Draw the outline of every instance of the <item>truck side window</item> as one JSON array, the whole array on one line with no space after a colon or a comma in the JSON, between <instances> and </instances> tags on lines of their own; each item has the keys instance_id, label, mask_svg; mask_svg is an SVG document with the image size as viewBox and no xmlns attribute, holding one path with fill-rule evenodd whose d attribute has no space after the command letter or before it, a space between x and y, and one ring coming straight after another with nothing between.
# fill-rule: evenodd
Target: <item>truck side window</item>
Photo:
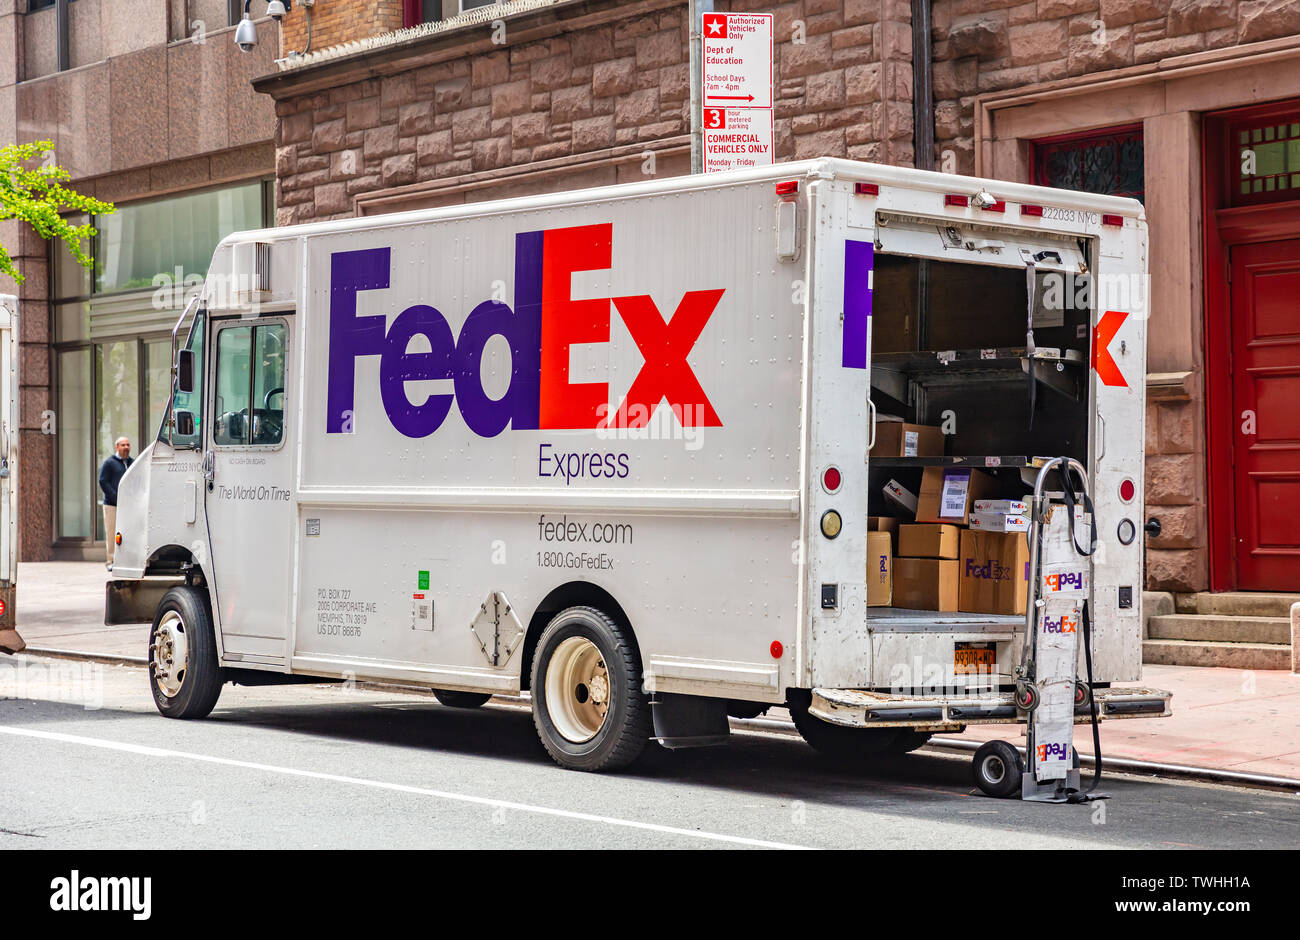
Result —
<instances>
[{"instance_id":1,"label":"truck side window","mask_svg":"<svg viewBox=\"0 0 1300 940\"><path fill-rule=\"evenodd\" d=\"M224 328L217 335L216 385L214 443L220 446L278 445L283 439L285 365L285 325L276 323Z\"/></svg>"},{"instance_id":2,"label":"truck side window","mask_svg":"<svg viewBox=\"0 0 1300 940\"><path fill-rule=\"evenodd\" d=\"M188 392L174 391L169 419L174 420L175 414L180 411L187 411L193 414L195 430L193 435L180 435L173 426L171 439L174 446L182 448L199 448L202 440L202 419L204 356L204 337L207 319L201 310L196 316L184 348L194 351L195 364L194 391ZM159 437L165 437L166 425L164 425L164 433Z\"/></svg>"}]
</instances>

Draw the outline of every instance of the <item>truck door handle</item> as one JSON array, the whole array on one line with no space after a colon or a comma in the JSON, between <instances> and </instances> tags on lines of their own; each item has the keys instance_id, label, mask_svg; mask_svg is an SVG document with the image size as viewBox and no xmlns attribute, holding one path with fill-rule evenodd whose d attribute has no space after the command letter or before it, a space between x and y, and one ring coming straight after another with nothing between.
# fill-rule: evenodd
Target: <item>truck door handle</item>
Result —
<instances>
[{"instance_id":1,"label":"truck door handle","mask_svg":"<svg viewBox=\"0 0 1300 940\"><path fill-rule=\"evenodd\" d=\"M875 424L876 426L876 407L868 394L870 431L868 447L868 453L873 449L876 435Z\"/></svg>"},{"instance_id":2,"label":"truck door handle","mask_svg":"<svg viewBox=\"0 0 1300 940\"><path fill-rule=\"evenodd\" d=\"M215 466L215 453L211 450L207 450L204 454L202 464L203 475L209 491L214 488Z\"/></svg>"}]
</instances>

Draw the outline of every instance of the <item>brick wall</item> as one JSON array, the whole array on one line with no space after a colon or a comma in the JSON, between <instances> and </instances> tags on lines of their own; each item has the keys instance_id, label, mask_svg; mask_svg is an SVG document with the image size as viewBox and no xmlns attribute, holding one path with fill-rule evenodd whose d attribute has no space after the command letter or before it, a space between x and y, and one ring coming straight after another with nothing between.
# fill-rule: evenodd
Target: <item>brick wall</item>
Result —
<instances>
[{"instance_id":1,"label":"brick wall","mask_svg":"<svg viewBox=\"0 0 1300 940\"><path fill-rule=\"evenodd\" d=\"M311 9L312 31L311 47L314 51L392 31L402 27L402 0L317 0ZM294 51L302 51L306 44L306 10L295 3L281 23L281 55Z\"/></svg>"},{"instance_id":2,"label":"brick wall","mask_svg":"<svg viewBox=\"0 0 1300 940\"><path fill-rule=\"evenodd\" d=\"M1185 592L1205 590L1208 586L1207 506L1205 496L1204 452L1202 446L1204 419L1203 403L1199 398L1163 398L1157 387L1149 398L1146 408L1145 515L1135 521L1141 526L1151 516L1160 520L1162 531L1159 538L1146 538L1146 584L1148 589Z\"/></svg>"},{"instance_id":3,"label":"brick wall","mask_svg":"<svg viewBox=\"0 0 1300 940\"><path fill-rule=\"evenodd\" d=\"M975 95L1156 61L1162 58L1294 34L1300 26L1300 0L1028 0L933 0L934 84L937 166L945 169L944 156L949 153L948 167L961 173L973 173L973 101Z\"/></svg>"},{"instance_id":4,"label":"brick wall","mask_svg":"<svg viewBox=\"0 0 1300 940\"><path fill-rule=\"evenodd\" d=\"M277 219L280 224L350 215L357 195L405 185L595 153L623 145L640 145L681 137L689 132L689 81L685 3L645 0L629 4L588 4L593 11L604 9L608 21L568 31L557 25L553 36L468 55L449 47L444 61L308 93L277 90ZM775 151L778 160L830 155L906 165L912 163L912 89L910 11L907 0L802 0L777 6L739 0L718 9L775 12ZM317 0L319 9L342 0Z\"/></svg>"}]
</instances>

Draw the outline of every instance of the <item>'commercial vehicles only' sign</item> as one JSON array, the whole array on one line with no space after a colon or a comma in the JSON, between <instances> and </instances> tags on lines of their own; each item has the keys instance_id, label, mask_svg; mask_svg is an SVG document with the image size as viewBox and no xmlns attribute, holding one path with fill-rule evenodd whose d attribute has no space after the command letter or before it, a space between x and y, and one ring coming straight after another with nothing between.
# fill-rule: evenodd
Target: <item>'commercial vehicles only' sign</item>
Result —
<instances>
[{"instance_id":1,"label":"'commercial vehicles only' sign","mask_svg":"<svg viewBox=\"0 0 1300 940\"><path fill-rule=\"evenodd\" d=\"M771 164L773 160L773 14L709 13L702 17L702 75L704 168L706 172Z\"/></svg>"}]
</instances>

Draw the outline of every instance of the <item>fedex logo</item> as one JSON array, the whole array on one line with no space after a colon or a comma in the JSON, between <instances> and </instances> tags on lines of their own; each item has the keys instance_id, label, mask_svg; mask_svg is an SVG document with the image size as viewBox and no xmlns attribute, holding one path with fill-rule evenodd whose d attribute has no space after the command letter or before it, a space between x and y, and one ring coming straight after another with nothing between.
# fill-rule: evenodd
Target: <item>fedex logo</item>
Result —
<instances>
[{"instance_id":1,"label":"fedex logo","mask_svg":"<svg viewBox=\"0 0 1300 940\"><path fill-rule=\"evenodd\" d=\"M995 559L990 559L982 565L978 564L974 558L968 556L965 560L965 576L970 578L1000 581L1001 580L1012 580L1013 574L1013 568L1003 564Z\"/></svg>"},{"instance_id":2,"label":"fedex logo","mask_svg":"<svg viewBox=\"0 0 1300 940\"><path fill-rule=\"evenodd\" d=\"M357 316L357 294L389 288L392 262L388 247L336 252L330 256L329 342L326 433L349 433L354 406L356 359L365 356L379 356L379 385L383 408L394 428L407 437L422 438L434 433L444 422L454 401L469 428L480 437L494 437L505 429L584 429L610 426L643 427L664 399L684 426L722 427L722 422L686 360L724 293L724 289L686 291L668 319L649 295L574 300L570 291L574 272L609 269L612 264L612 223L520 233L515 236L514 307L489 299L474 306L455 337L446 317L432 305L416 304L405 308L387 328L384 315ZM570 347L577 344L610 342L611 304L626 325L644 361L623 402L610 414L607 382L569 382ZM494 400L484 391L481 372L482 353L490 337L500 335L511 350L511 378L506 395ZM430 395L416 405L407 398L407 382L452 379L454 392ZM407 347L418 334L428 341L430 352L410 352Z\"/></svg>"},{"instance_id":3,"label":"fedex logo","mask_svg":"<svg viewBox=\"0 0 1300 940\"><path fill-rule=\"evenodd\" d=\"M1056 573L1043 576L1043 587L1045 591L1058 592L1075 590L1082 591L1085 587L1085 577L1083 571L1076 571Z\"/></svg>"},{"instance_id":4,"label":"fedex logo","mask_svg":"<svg viewBox=\"0 0 1300 940\"><path fill-rule=\"evenodd\" d=\"M1044 632L1051 634L1076 634L1079 621L1077 617L1064 614L1057 618L1045 616L1044 621Z\"/></svg>"},{"instance_id":5,"label":"fedex logo","mask_svg":"<svg viewBox=\"0 0 1300 940\"><path fill-rule=\"evenodd\" d=\"M1038 762L1055 761L1070 761L1070 745L1059 742L1037 745L1035 749Z\"/></svg>"}]
</instances>

